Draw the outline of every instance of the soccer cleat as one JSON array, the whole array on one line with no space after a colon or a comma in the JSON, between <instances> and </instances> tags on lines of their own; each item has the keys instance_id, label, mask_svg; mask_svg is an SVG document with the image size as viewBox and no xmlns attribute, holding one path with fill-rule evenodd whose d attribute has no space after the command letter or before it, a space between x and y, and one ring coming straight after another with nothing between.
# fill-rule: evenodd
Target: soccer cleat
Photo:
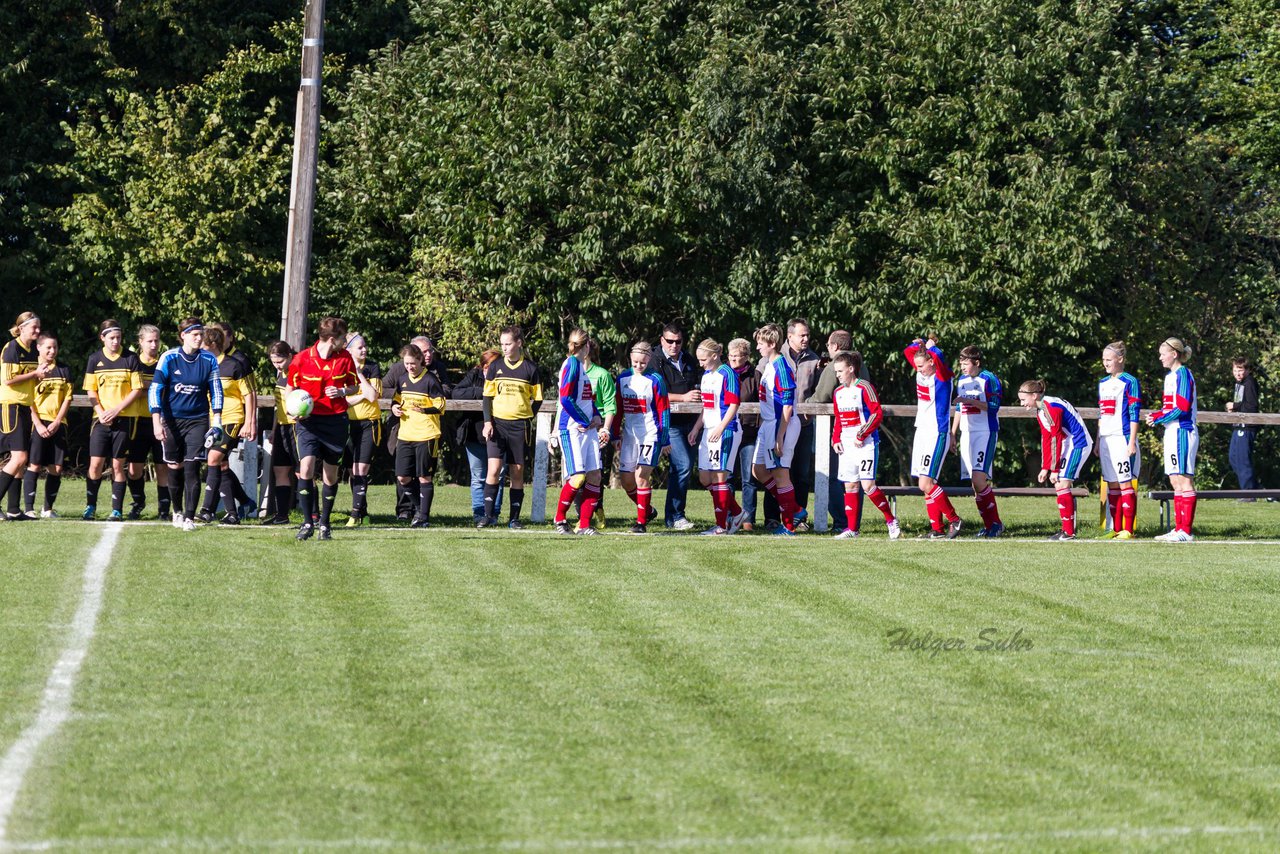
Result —
<instances>
[{"instance_id":1,"label":"soccer cleat","mask_svg":"<svg viewBox=\"0 0 1280 854\"><path fill-rule=\"evenodd\" d=\"M687 531L692 530L695 526L691 521L684 517L681 517L673 521L673 522L670 526L673 530L680 531Z\"/></svg>"},{"instance_id":2,"label":"soccer cleat","mask_svg":"<svg viewBox=\"0 0 1280 854\"><path fill-rule=\"evenodd\" d=\"M1113 530L1109 530L1099 536L1098 539L1103 540L1109 540L1117 538L1119 532Z\"/></svg>"},{"instance_id":3,"label":"soccer cleat","mask_svg":"<svg viewBox=\"0 0 1280 854\"><path fill-rule=\"evenodd\" d=\"M49 519L52 518L58 518L59 515L56 510L50 509L46 509L41 511L41 518Z\"/></svg>"},{"instance_id":4,"label":"soccer cleat","mask_svg":"<svg viewBox=\"0 0 1280 854\"><path fill-rule=\"evenodd\" d=\"M852 529L846 529L834 536L834 539L854 539L859 536L859 532L855 531Z\"/></svg>"},{"instance_id":5,"label":"soccer cleat","mask_svg":"<svg viewBox=\"0 0 1280 854\"><path fill-rule=\"evenodd\" d=\"M744 509L739 513L733 516L729 520L729 524L727 530L728 534L734 534L741 530L748 516L748 511Z\"/></svg>"},{"instance_id":6,"label":"soccer cleat","mask_svg":"<svg viewBox=\"0 0 1280 854\"><path fill-rule=\"evenodd\" d=\"M1183 531L1175 531L1175 537L1170 540L1172 542L1177 542L1181 543L1192 542L1194 541L1194 537L1191 533Z\"/></svg>"},{"instance_id":7,"label":"soccer cleat","mask_svg":"<svg viewBox=\"0 0 1280 854\"><path fill-rule=\"evenodd\" d=\"M701 532L700 535L705 536L713 536L726 535L728 532L726 528L716 525Z\"/></svg>"},{"instance_id":8,"label":"soccer cleat","mask_svg":"<svg viewBox=\"0 0 1280 854\"><path fill-rule=\"evenodd\" d=\"M315 531L315 526L311 523L303 523L298 530L296 537L297 541L304 541L311 538Z\"/></svg>"},{"instance_id":9,"label":"soccer cleat","mask_svg":"<svg viewBox=\"0 0 1280 854\"><path fill-rule=\"evenodd\" d=\"M321 541L328 541L332 540L332 531L330 526L322 524L318 526L318 532L317 539Z\"/></svg>"},{"instance_id":10,"label":"soccer cleat","mask_svg":"<svg viewBox=\"0 0 1280 854\"><path fill-rule=\"evenodd\" d=\"M115 510L113 509L107 518L107 521L112 522L124 522L124 514L119 510Z\"/></svg>"},{"instance_id":11,"label":"soccer cleat","mask_svg":"<svg viewBox=\"0 0 1280 854\"><path fill-rule=\"evenodd\" d=\"M632 534L647 534L647 525L640 523L636 523L630 527L627 533Z\"/></svg>"},{"instance_id":12,"label":"soccer cleat","mask_svg":"<svg viewBox=\"0 0 1280 854\"><path fill-rule=\"evenodd\" d=\"M158 521L167 522L171 521L173 517L173 514L169 512L160 512L157 516Z\"/></svg>"},{"instance_id":13,"label":"soccer cleat","mask_svg":"<svg viewBox=\"0 0 1280 854\"><path fill-rule=\"evenodd\" d=\"M1172 542L1177 532L1173 530L1171 530L1165 533L1154 537L1154 541L1167 542Z\"/></svg>"},{"instance_id":14,"label":"soccer cleat","mask_svg":"<svg viewBox=\"0 0 1280 854\"><path fill-rule=\"evenodd\" d=\"M196 522L188 517L182 517L180 529L186 532L192 532L197 530Z\"/></svg>"},{"instance_id":15,"label":"soccer cleat","mask_svg":"<svg viewBox=\"0 0 1280 854\"><path fill-rule=\"evenodd\" d=\"M144 508L144 505L133 504L128 512L127 519L131 521L136 521L140 519Z\"/></svg>"},{"instance_id":16,"label":"soccer cleat","mask_svg":"<svg viewBox=\"0 0 1280 854\"><path fill-rule=\"evenodd\" d=\"M525 527L520 519L511 519L508 523L508 529L518 531L525 530Z\"/></svg>"},{"instance_id":17,"label":"soccer cleat","mask_svg":"<svg viewBox=\"0 0 1280 854\"><path fill-rule=\"evenodd\" d=\"M1073 534L1068 534L1064 531L1060 531L1049 537L1049 541L1055 541L1059 542L1064 541L1071 541L1077 539Z\"/></svg>"},{"instance_id":18,"label":"soccer cleat","mask_svg":"<svg viewBox=\"0 0 1280 854\"><path fill-rule=\"evenodd\" d=\"M986 537L989 539L999 538L1004 532L1005 528L1001 522L997 521L992 524L986 531Z\"/></svg>"},{"instance_id":19,"label":"soccer cleat","mask_svg":"<svg viewBox=\"0 0 1280 854\"><path fill-rule=\"evenodd\" d=\"M345 527L350 528L360 527L363 523L363 517L353 514L347 520ZM413 527L412 520L409 526Z\"/></svg>"},{"instance_id":20,"label":"soccer cleat","mask_svg":"<svg viewBox=\"0 0 1280 854\"><path fill-rule=\"evenodd\" d=\"M88 505L82 513L82 519L88 521L94 520L96 513L96 505Z\"/></svg>"},{"instance_id":21,"label":"soccer cleat","mask_svg":"<svg viewBox=\"0 0 1280 854\"><path fill-rule=\"evenodd\" d=\"M932 529L918 536L917 539L924 540L943 540L947 539L947 533L944 531Z\"/></svg>"},{"instance_id":22,"label":"soccer cleat","mask_svg":"<svg viewBox=\"0 0 1280 854\"><path fill-rule=\"evenodd\" d=\"M411 520L409 526L411 528L428 528L430 524L428 519L415 516Z\"/></svg>"},{"instance_id":23,"label":"soccer cleat","mask_svg":"<svg viewBox=\"0 0 1280 854\"><path fill-rule=\"evenodd\" d=\"M962 525L962 521L958 518L949 523L947 528L946 539L954 539L959 535Z\"/></svg>"},{"instance_id":24,"label":"soccer cleat","mask_svg":"<svg viewBox=\"0 0 1280 854\"><path fill-rule=\"evenodd\" d=\"M570 535L574 532L568 526L567 522L555 522L553 525L553 532L559 535Z\"/></svg>"},{"instance_id":25,"label":"soccer cleat","mask_svg":"<svg viewBox=\"0 0 1280 854\"><path fill-rule=\"evenodd\" d=\"M33 514L24 512L19 513L11 514L7 514L8 521L33 521L38 518Z\"/></svg>"},{"instance_id":26,"label":"soccer cleat","mask_svg":"<svg viewBox=\"0 0 1280 854\"><path fill-rule=\"evenodd\" d=\"M890 540L898 540L901 536L901 530L900 525L897 519L887 522L888 535Z\"/></svg>"},{"instance_id":27,"label":"soccer cleat","mask_svg":"<svg viewBox=\"0 0 1280 854\"><path fill-rule=\"evenodd\" d=\"M1117 533L1115 539L1120 540L1130 540L1134 539L1134 534L1127 530L1123 530Z\"/></svg>"},{"instance_id":28,"label":"soccer cleat","mask_svg":"<svg viewBox=\"0 0 1280 854\"><path fill-rule=\"evenodd\" d=\"M212 512L207 510L201 510L194 518L194 520L203 524L209 524L214 522L216 518Z\"/></svg>"},{"instance_id":29,"label":"soccer cleat","mask_svg":"<svg viewBox=\"0 0 1280 854\"><path fill-rule=\"evenodd\" d=\"M807 509L802 507L794 514L793 519L794 524L798 525L807 523L808 517Z\"/></svg>"},{"instance_id":30,"label":"soccer cleat","mask_svg":"<svg viewBox=\"0 0 1280 854\"><path fill-rule=\"evenodd\" d=\"M589 526L582 528L578 528L573 532L577 535L582 536L598 536L600 532L596 528Z\"/></svg>"},{"instance_id":31,"label":"soccer cleat","mask_svg":"<svg viewBox=\"0 0 1280 854\"><path fill-rule=\"evenodd\" d=\"M238 526L240 523L240 519L236 514L230 513L226 513L219 522L220 526Z\"/></svg>"},{"instance_id":32,"label":"soccer cleat","mask_svg":"<svg viewBox=\"0 0 1280 854\"><path fill-rule=\"evenodd\" d=\"M482 516L476 524L476 529L482 529L492 527L496 525L496 519L492 517Z\"/></svg>"},{"instance_id":33,"label":"soccer cleat","mask_svg":"<svg viewBox=\"0 0 1280 854\"><path fill-rule=\"evenodd\" d=\"M397 513L397 521L407 522L411 521L413 515L411 511L404 511ZM484 527L481 525L477 524L477 527Z\"/></svg>"},{"instance_id":34,"label":"soccer cleat","mask_svg":"<svg viewBox=\"0 0 1280 854\"><path fill-rule=\"evenodd\" d=\"M648 509L647 517L645 521L645 525L651 523L657 518L658 512L655 507L650 506Z\"/></svg>"},{"instance_id":35,"label":"soccer cleat","mask_svg":"<svg viewBox=\"0 0 1280 854\"><path fill-rule=\"evenodd\" d=\"M287 524L289 521L288 517L282 517L277 515L268 517L262 520L261 525L268 526Z\"/></svg>"},{"instance_id":36,"label":"soccer cleat","mask_svg":"<svg viewBox=\"0 0 1280 854\"><path fill-rule=\"evenodd\" d=\"M259 508L257 503L250 499L249 501L240 505L237 510L238 517L242 522L256 514Z\"/></svg>"},{"instance_id":37,"label":"soccer cleat","mask_svg":"<svg viewBox=\"0 0 1280 854\"><path fill-rule=\"evenodd\" d=\"M179 513L174 513L172 516L171 523L174 528L180 530L184 530L185 517Z\"/></svg>"},{"instance_id":38,"label":"soccer cleat","mask_svg":"<svg viewBox=\"0 0 1280 854\"><path fill-rule=\"evenodd\" d=\"M772 533L776 536L794 536L796 535L795 531L788 529L784 524L779 524Z\"/></svg>"}]
</instances>

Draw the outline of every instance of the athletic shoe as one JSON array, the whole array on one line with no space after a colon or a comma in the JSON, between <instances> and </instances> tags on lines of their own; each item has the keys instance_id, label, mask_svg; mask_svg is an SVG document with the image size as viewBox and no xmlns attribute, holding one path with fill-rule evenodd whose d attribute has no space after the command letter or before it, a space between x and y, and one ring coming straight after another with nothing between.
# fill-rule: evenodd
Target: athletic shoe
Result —
<instances>
[{"instance_id":1,"label":"athletic shoe","mask_svg":"<svg viewBox=\"0 0 1280 854\"><path fill-rule=\"evenodd\" d=\"M959 535L962 525L962 521L959 518L949 523L946 535L946 539L954 539Z\"/></svg>"},{"instance_id":2,"label":"athletic shoe","mask_svg":"<svg viewBox=\"0 0 1280 854\"><path fill-rule=\"evenodd\" d=\"M409 527L412 528L428 528L430 524L428 519L415 516L410 522Z\"/></svg>"},{"instance_id":3,"label":"athletic shoe","mask_svg":"<svg viewBox=\"0 0 1280 854\"><path fill-rule=\"evenodd\" d=\"M673 521L673 522L669 527L677 531L687 531L692 530L695 526L691 521L684 517L681 517Z\"/></svg>"},{"instance_id":4,"label":"athletic shoe","mask_svg":"<svg viewBox=\"0 0 1280 854\"><path fill-rule=\"evenodd\" d=\"M567 522L555 522L553 525L553 532L559 535L573 535L573 530L569 528Z\"/></svg>"},{"instance_id":5,"label":"athletic shoe","mask_svg":"<svg viewBox=\"0 0 1280 854\"><path fill-rule=\"evenodd\" d=\"M82 519L88 521L94 520L96 513L96 505L87 505L82 514Z\"/></svg>"},{"instance_id":6,"label":"athletic shoe","mask_svg":"<svg viewBox=\"0 0 1280 854\"><path fill-rule=\"evenodd\" d=\"M1098 539L1103 540L1109 540L1114 539L1118 536L1118 532L1114 530L1109 530L1099 536Z\"/></svg>"},{"instance_id":7,"label":"athletic shoe","mask_svg":"<svg viewBox=\"0 0 1280 854\"><path fill-rule=\"evenodd\" d=\"M8 521L33 521L37 519L35 515L30 513L22 512L21 513L11 514L7 514Z\"/></svg>"},{"instance_id":8,"label":"athletic shoe","mask_svg":"<svg viewBox=\"0 0 1280 854\"><path fill-rule=\"evenodd\" d=\"M859 532L855 531L852 529L846 529L834 536L834 539L854 539L859 536Z\"/></svg>"},{"instance_id":9,"label":"athletic shoe","mask_svg":"<svg viewBox=\"0 0 1280 854\"><path fill-rule=\"evenodd\" d=\"M496 518L484 516L476 523L476 529L482 529L492 527L496 525L497 522Z\"/></svg>"},{"instance_id":10,"label":"athletic shoe","mask_svg":"<svg viewBox=\"0 0 1280 854\"><path fill-rule=\"evenodd\" d=\"M573 532L577 535L582 536L598 536L599 532L596 528L590 526L583 528L578 528Z\"/></svg>"},{"instance_id":11,"label":"athletic shoe","mask_svg":"<svg viewBox=\"0 0 1280 854\"><path fill-rule=\"evenodd\" d=\"M351 528L360 527L363 523L363 517L354 514L348 517L345 527ZM410 526L413 527L412 520Z\"/></svg>"},{"instance_id":12,"label":"athletic shoe","mask_svg":"<svg viewBox=\"0 0 1280 854\"><path fill-rule=\"evenodd\" d=\"M989 539L994 539L999 537L1005 532L1005 527L1001 522L997 521L990 526L986 531L986 537Z\"/></svg>"},{"instance_id":13,"label":"athletic shoe","mask_svg":"<svg viewBox=\"0 0 1280 854\"><path fill-rule=\"evenodd\" d=\"M257 512L259 508L257 503L250 499L249 501L239 506L237 512L238 518L242 521L247 520Z\"/></svg>"},{"instance_id":14,"label":"athletic shoe","mask_svg":"<svg viewBox=\"0 0 1280 854\"><path fill-rule=\"evenodd\" d=\"M764 523L764 528L765 532L771 534L776 533L777 529L781 526L781 521L770 519L766 519Z\"/></svg>"},{"instance_id":15,"label":"athletic shoe","mask_svg":"<svg viewBox=\"0 0 1280 854\"><path fill-rule=\"evenodd\" d=\"M1178 532L1174 530L1171 530L1165 533L1154 537L1154 541L1167 542L1174 542L1175 536Z\"/></svg>"},{"instance_id":16,"label":"athletic shoe","mask_svg":"<svg viewBox=\"0 0 1280 854\"><path fill-rule=\"evenodd\" d=\"M407 522L411 521L413 515L411 511L404 511L397 513L397 520L400 521ZM476 527L482 527L484 526L478 525Z\"/></svg>"},{"instance_id":17,"label":"athletic shoe","mask_svg":"<svg viewBox=\"0 0 1280 854\"><path fill-rule=\"evenodd\" d=\"M238 526L240 523L240 519L235 513L226 513L219 522L220 526Z\"/></svg>"},{"instance_id":18,"label":"athletic shoe","mask_svg":"<svg viewBox=\"0 0 1280 854\"><path fill-rule=\"evenodd\" d=\"M796 524L803 524L807 523L808 515L807 509L801 507L793 517L793 522Z\"/></svg>"},{"instance_id":19,"label":"athletic shoe","mask_svg":"<svg viewBox=\"0 0 1280 854\"><path fill-rule=\"evenodd\" d=\"M729 519L729 524L727 530L728 534L733 534L741 530L748 516L748 511L743 510Z\"/></svg>"},{"instance_id":20,"label":"athletic shoe","mask_svg":"<svg viewBox=\"0 0 1280 854\"><path fill-rule=\"evenodd\" d=\"M182 514L176 513L172 515L171 523L174 528L180 530L184 529L185 518Z\"/></svg>"},{"instance_id":21,"label":"athletic shoe","mask_svg":"<svg viewBox=\"0 0 1280 854\"><path fill-rule=\"evenodd\" d=\"M645 524L637 523L630 527L627 533L632 534L647 534L647 528Z\"/></svg>"},{"instance_id":22,"label":"athletic shoe","mask_svg":"<svg viewBox=\"0 0 1280 854\"><path fill-rule=\"evenodd\" d=\"M205 510L201 510L194 518L194 520L203 524L209 524L214 522L216 518L212 512Z\"/></svg>"},{"instance_id":23,"label":"athletic shoe","mask_svg":"<svg viewBox=\"0 0 1280 854\"><path fill-rule=\"evenodd\" d=\"M136 521L140 519L144 508L143 505L133 504L130 509L126 518L131 521Z\"/></svg>"},{"instance_id":24,"label":"athletic shoe","mask_svg":"<svg viewBox=\"0 0 1280 854\"><path fill-rule=\"evenodd\" d=\"M318 532L317 539L321 541L327 541L332 540L332 534L331 527L327 525L320 525L318 528Z\"/></svg>"},{"instance_id":25,"label":"athletic shoe","mask_svg":"<svg viewBox=\"0 0 1280 854\"><path fill-rule=\"evenodd\" d=\"M511 519L508 523L509 530L520 531L525 530L525 527L520 519Z\"/></svg>"},{"instance_id":26,"label":"athletic shoe","mask_svg":"<svg viewBox=\"0 0 1280 854\"><path fill-rule=\"evenodd\" d=\"M785 525L779 524L773 532L774 536L795 536L795 531L788 529Z\"/></svg>"},{"instance_id":27,"label":"athletic shoe","mask_svg":"<svg viewBox=\"0 0 1280 854\"><path fill-rule=\"evenodd\" d=\"M173 514L169 512L160 512L157 516L157 520L164 522L168 522L172 520Z\"/></svg>"},{"instance_id":28,"label":"athletic shoe","mask_svg":"<svg viewBox=\"0 0 1280 854\"><path fill-rule=\"evenodd\" d=\"M59 515L56 510L47 509L41 511L41 518L49 519L52 518L58 518Z\"/></svg>"},{"instance_id":29,"label":"athletic shoe","mask_svg":"<svg viewBox=\"0 0 1280 854\"><path fill-rule=\"evenodd\" d=\"M651 505L648 510L647 517L645 523L646 524L652 523L656 518L659 512Z\"/></svg>"},{"instance_id":30,"label":"athletic shoe","mask_svg":"<svg viewBox=\"0 0 1280 854\"><path fill-rule=\"evenodd\" d=\"M315 531L315 526L311 523L303 523L299 528L295 538L299 541L304 541L311 538Z\"/></svg>"},{"instance_id":31,"label":"athletic shoe","mask_svg":"<svg viewBox=\"0 0 1280 854\"><path fill-rule=\"evenodd\" d=\"M186 517L182 517L181 530L188 532L192 532L197 530L196 522L190 518Z\"/></svg>"},{"instance_id":32,"label":"athletic shoe","mask_svg":"<svg viewBox=\"0 0 1280 854\"><path fill-rule=\"evenodd\" d=\"M1115 539L1120 540L1130 540L1134 539L1134 534L1127 530L1123 530L1117 533Z\"/></svg>"},{"instance_id":33,"label":"athletic shoe","mask_svg":"<svg viewBox=\"0 0 1280 854\"><path fill-rule=\"evenodd\" d=\"M262 520L261 524L265 526L270 526L286 524L290 521L288 517L275 516L271 516Z\"/></svg>"},{"instance_id":34,"label":"athletic shoe","mask_svg":"<svg viewBox=\"0 0 1280 854\"><path fill-rule=\"evenodd\" d=\"M932 529L918 536L917 539L924 540L944 540L949 538L945 531L933 530Z\"/></svg>"},{"instance_id":35,"label":"athletic shoe","mask_svg":"<svg viewBox=\"0 0 1280 854\"><path fill-rule=\"evenodd\" d=\"M897 519L887 522L888 535L890 540L898 540L901 536L901 530L900 525Z\"/></svg>"},{"instance_id":36,"label":"athletic shoe","mask_svg":"<svg viewBox=\"0 0 1280 854\"><path fill-rule=\"evenodd\" d=\"M1170 542L1177 542L1181 543L1192 542L1194 541L1194 537L1191 533L1183 531L1175 531L1176 536Z\"/></svg>"},{"instance_id":37,"label":"athletic shoe","mask_svg":"<svg viewBox=\"0 0 1280 854\"><path fill-rule=\"evenodd\" d=\"M607 528L607 521L602 508L598 506L594 512L591 521L593 526L600 530Z\"/></svg>"},{"instance_id":38,"label":"athletic shoe","mask_svg":"<svg viewBox=\"0 0 1280 854\"><path fill-rule=\"evenodd\" d=\"M1056 542L1076 540L1076 535L1068 534L1064 531L1059 531L1047 539L1050 541L1058 541Z\"/></svg>"},{"instance_id":39,"label":"athletic shoe","mask_svg":"<svg viewBox=\"0 0 1280 854\"><path fill-rule=\"evenodd\" d=\"M107 518L107 521L112 522L124 522L124 514L119 510L115 510L113 509Z\"/></svg>"},{"instance_id":40,"label":"athletic shoe","mask_svg":"<svg viewBox=\"0 0 1280 854\"><path fill-rule=\"evenodd\" d=\"M713 536L726 535L728 532L726 528L717 525L700 532L700 535L707 536Z\"/></svg>"}]
</instances>

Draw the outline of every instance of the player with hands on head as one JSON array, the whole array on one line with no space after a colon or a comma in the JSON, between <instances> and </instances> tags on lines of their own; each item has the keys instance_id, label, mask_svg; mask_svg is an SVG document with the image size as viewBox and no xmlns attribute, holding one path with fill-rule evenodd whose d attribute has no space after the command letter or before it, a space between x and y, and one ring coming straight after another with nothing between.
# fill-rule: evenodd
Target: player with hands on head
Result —
<instances>
[{"instance_id":1,"label":"player with hands on head","mask_svg":"<svg viewBox=\"0 0 1280 854\"><path fill-rule=\"evenodd\" d=\"M924 494L931 529L922 539L954 539L960 532L961 520L938 481L944 459L950 448L950 415L953 375L934 339L917 338L904 349L904 356L915 371L917 406L910 475L918 479L919 487Z\"/></svg>"},{"instance_id":2,"label":"player with hands on head","mask_svg":"<svg viewBox=\"0 0 1280 854\"><path fill-rule=\"evenodd\" d=\"M1036 413L1042 440L1042 464L1036 480L1041 483L1050 482L1055 488L1062 529L1049 538L1054 541L1073 541L1076 536L1075 526L1076 506L1072 488L1093 448L1093 441L1079 414L1071 404L1063 399L1045 395L1046 385L1043 380L1028 380L1019 387L1019 401L1023 407Z\"/></svg>"},{"instance_id":3,"label":"player with hands on head","mask_svg":"<svg viewBox=\"0 0 1280 854\"><path fill-rule=\"evenodd\" d=\"M844 484L845 530L836 535L836 539L852 539L859 536L862 496L864 492L884 517L891 540L900 539L900 527L888 499L876 484L878 465L879 427L883 420L883 412L874 387L867 381L860 378L862 358L858 351L839 353L832 362L839 383L833 394L833 422L832 445L839 457L838 479Z\"/></svg>"}]
</instances>

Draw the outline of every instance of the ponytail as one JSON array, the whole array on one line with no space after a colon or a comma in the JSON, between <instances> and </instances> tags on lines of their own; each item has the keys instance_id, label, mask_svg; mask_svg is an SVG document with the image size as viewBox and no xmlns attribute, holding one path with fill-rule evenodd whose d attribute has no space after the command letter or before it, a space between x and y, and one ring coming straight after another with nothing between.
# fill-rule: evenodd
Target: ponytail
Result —
<instances>
[{"instance_id":1,"label":"ponytail","mask_svg":"<svg viewBox=\"0 0 1280 854\"><path fill-rule=\"evenodd\" d=\"M1192 347L1176 337L1169 337L1162 343L1178 354L1179 361L1184 364L1191 359L1193 352Z\"/></svg>"},{"instance_id":2,"label":"ponytail","mask_svg":"<svg viewBox=\"0 0 1280 854\"><path fill-rule=\"evenodd\" d=\"M1045 394L1047 388L1046 383L1043 379L1028 380L1023 382L1019 389L1019 393L1029 393L1041 396Z\"/></svg>"}]
</instances>

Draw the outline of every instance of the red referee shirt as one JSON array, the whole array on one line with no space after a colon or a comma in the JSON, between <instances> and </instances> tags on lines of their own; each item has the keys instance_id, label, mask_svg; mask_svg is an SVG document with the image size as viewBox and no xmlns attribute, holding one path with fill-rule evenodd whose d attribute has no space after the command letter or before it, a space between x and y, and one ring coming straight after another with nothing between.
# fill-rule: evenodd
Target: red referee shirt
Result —
<instances>
[{"instance_id":1,"label":"red referee shirt","mask_svg":"<svg viewBox=\"0 0 1280 854\"><path fill-rule=\"evenodd\" d=\"M338 415L347 413L348 405L345 395L330 399L324 392L325 388L331 386L346 388L357 384L356 366L350 353L344 348L336 348L328 359L321 358L315 344L295 355L290 364L287 376L287 383L290 387L303 389L310 394L314 402L313 415Z\"/></svg>"}]
</instances>

